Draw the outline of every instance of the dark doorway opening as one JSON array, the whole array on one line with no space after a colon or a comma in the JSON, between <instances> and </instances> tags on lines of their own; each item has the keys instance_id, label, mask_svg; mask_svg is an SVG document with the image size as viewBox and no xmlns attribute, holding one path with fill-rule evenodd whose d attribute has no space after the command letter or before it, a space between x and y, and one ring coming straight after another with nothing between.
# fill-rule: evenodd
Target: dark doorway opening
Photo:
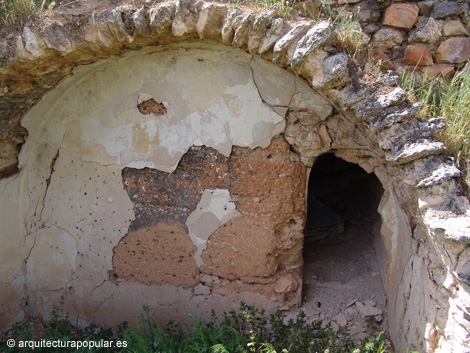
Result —
<instances>
[{"instance_id":1,"label":"dark doorway opening","mask_svg":"<svg viewBox=\"0 0 470 353\"><path fill-rule=\"evenodd\" d=\"M385 329L386 297L380 273L380 268L373 242L381 240L379 235L381 219L377 211L384 189L374 173L369 174L356 164L349 163L331 154L326 154L319 157L311 170L308 188L308 207L305 231L304 250L303 302L313 319L334 323L339 330L347 326L359 339L376 329Z\"/></svg>"}]
</instances>

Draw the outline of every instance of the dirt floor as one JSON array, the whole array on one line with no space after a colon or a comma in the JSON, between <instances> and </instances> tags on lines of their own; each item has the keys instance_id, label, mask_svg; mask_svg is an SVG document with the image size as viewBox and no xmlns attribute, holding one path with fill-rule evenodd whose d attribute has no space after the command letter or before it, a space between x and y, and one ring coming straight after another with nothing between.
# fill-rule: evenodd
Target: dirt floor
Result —
<instances>
[{"instance_id":1,"label":"dirt floor","mask_svg":"<svg viewBox=\"0 0 470 353\"><path fill-rule=\"evenodd\" d=\"M372 225L366 221L348 220L346 224L345 232L337 236L330 244L313 244L305 246L304 255L303 301L301 308L294 312L288 314L290 318L302 311L306 312L308 320L317 321L322 321L325 325L330 323L335 331L340 332L347 326L353 338L357 342L378 331L387 331L386 320L386 296L379 271L379 266L373 245L373 238L371 231Z\"/></svg>"}]
</instances>

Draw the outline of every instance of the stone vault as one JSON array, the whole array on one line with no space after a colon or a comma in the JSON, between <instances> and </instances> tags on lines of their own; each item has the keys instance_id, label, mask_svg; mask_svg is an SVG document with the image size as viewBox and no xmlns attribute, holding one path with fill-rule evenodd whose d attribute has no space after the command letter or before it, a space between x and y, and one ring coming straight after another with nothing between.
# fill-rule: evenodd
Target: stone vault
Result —
<instances>
[{"instance_id":1,"label":"stone vault","mask_svg":"<svg viewBox=\"0 0 470 353\"><path fill-rule=\"evenodd\" d=\"M468 345L469 267L468 249L470 218L467 198L460 196L459 171L432 135L445 127L445 118L416 119L417 106L408 101L405 93L390 76L376 77L372 83L344 54L330 55L322 48L334 39L334 29L326 22L283 23L275 6L260 15L220 4L180 1L136 8L120 7L99 11L83 22L57 22L42 30L26 27L22 33L1 43L9 54L2 61L4 114L2 121L5 168L0 186L2 236L0 286L3 328L27 315L44 315L64 296L66 308L83 322L104 320L109 324L136 317L144 304L157 308L161 318L181 318L185 311L226 310L237 306L240 299L270 310L298 305L301 301L303 236L307 174L318 156L329 152L378 176L384 190L378 209L382 222L377 248L384 285L387 292L390 334L399 352L410 348L447 352ZM16 161L16 148L25 141Z\"/></svg>"}]
</instances>

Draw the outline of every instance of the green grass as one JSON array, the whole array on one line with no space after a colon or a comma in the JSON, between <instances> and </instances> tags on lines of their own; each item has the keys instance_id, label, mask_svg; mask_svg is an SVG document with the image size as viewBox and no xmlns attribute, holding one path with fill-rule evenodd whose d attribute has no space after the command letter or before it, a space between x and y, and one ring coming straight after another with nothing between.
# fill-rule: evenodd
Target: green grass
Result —
<instances>
[{"instance_id":1,"label":"green grass","mask_svg":"<svg viewBox=\"0 0 470 353\"><path fill-rule=\"evenodd\" d=\"M167 325L161 326L151 319L152 313L149 307L145 307L140 317L139 324L133 327L125 323L121 324L115 332L109 328L91 324L82 331L76 330L69 322L69 318L59 307L54 307L49 322L45 324L41 337L34 337L27 325L15 324L7 338L17 341L23 340L38 340L42 338L49 341L59 340L64 341L85 340L90 342L104 340L126 342L126 348L105 348L95 349L70 347L56 350L62 352L156 352L175 353L179 352L236 353L277 353L386 353L387 342L382 332L371 336L358 347L355 346L347 331L338 335L328 326L323 328L321 322L308 323L303 313L296 318L286 321L281 312L277 312L268 318L263 311L242 303L239 310L225 313L223 319L219 320L214 313L209 321L205 321L190 313L188 323L180 325L170 321ZM6 339L0 342L0 352L30 352L29 348L7 348ZM33 352L50 352L55 350L49 348L36 347Z\"/></svg>"},{"instance_id":2,"label":"green grass","mask_svg":"<svg viewBox=\"0 0 470 353\"><path fill-rule=\"evenodd\" d=\"M469 175L470 167L469 161L470 153L470 71L455 74L450 82L441 78L429 79L425 72L422 79L417 79L413 72L405 72L402 78L402 87L407 90L414 99L420 103L420 114L421 118L434 117L446 117L446 129L438 136L446 145L450 153L456 157L457 165Z\"/></svg>"},{"instance_id":3,"label":"green grass","mask_svg":"<svg viewBox=\"0 0 470 353\"><path fill-rule=\"evenodd\" d=\"M8 26L17 25L21 26L26 20L30 18L33 13L38 9L37 4L32 0L0 0L0 20L3 24Z\"/></svg>"},{"instance_id":4,"label":"green grass","mask_svg":"<svg viewBox=\"0 0 470 353\"><path fill-rule=\"evenodd\" d=\"M10 27L21 27L26 21L34 16L39 10L52 10L80 1L87 1L85 0L0 0L0 24Z\"/></svg>"}]
</instances>

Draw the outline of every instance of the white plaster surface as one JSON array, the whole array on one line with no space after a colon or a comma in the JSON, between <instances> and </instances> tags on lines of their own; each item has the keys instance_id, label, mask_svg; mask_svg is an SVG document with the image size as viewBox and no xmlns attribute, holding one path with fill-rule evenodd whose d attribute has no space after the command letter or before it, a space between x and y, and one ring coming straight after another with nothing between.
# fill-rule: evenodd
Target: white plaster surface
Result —
<instances>
[{"instance_id":1,"label":"white plaster surface","mask_svg":"<svg viewBox=\"0 0 470 353\"><path fill-rule=\"evenodd\" d=\"M187 219L186 224L188 231L190 237L197 250L194 256L197 266L201 267L203 263L201 256L206 247L207 242L211 234L215 232L220 226L226 223L233 218L241 216L240 212L236 210L234 201L228 190L220 189L211 190L206 188L195 210L191 213Z\"/></svg>"},{"instance_id":2,"label":"white plaster surface","mask_svg":"<svg viewBox=\"0 0 470 353\"><path fill-rule=\"evenodd\" d=\"M284 117L278 114L269 104L287 106L295 91L293 76L275 66L252 60L250 55L236 51L230 53L198 49L189 50L176 49L168 51L139 53L77 69L72 77L65 80L33 109L24 120L24 125L29 129L39 121L45 123L39 128L44 130L40 140L60 144L85 161L91 161L106 165L112 164L137 168L151 167L168 172L172 172L185 152L197 141L215 149L229 157L233 145L253 148L266 147L270 144L271 138L282 133L285 127ZM141 114L137 108L138 103L151 98L166 105L167 113L161 116ZM266 93L265 103L258 89ZM48 131L52 125L59 130ZM260 77L271 77L267 82ZM258 77L261 83L255 81Z\"/></svg>"}]
</instances>

